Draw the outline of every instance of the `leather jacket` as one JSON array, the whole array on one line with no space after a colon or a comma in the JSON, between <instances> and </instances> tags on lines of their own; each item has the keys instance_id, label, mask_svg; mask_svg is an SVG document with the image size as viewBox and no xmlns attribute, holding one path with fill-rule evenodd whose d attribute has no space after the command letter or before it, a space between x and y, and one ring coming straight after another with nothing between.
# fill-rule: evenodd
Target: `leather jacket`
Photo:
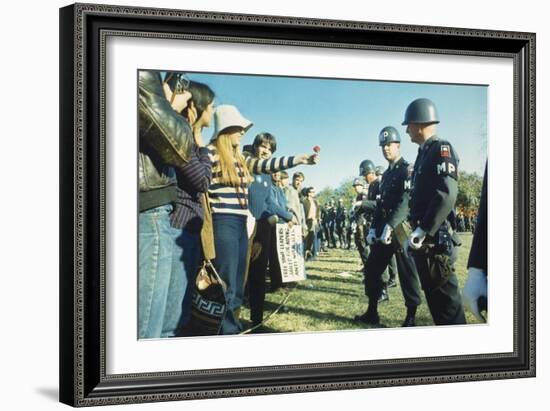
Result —
<instances>
[{"instance_id":1,"label":"leather jacket","mask_svg":"<svg viewBox=\"0 0 550 411\"><path fill-rule=\"evenodd\" d=\"M175 173L173 167L181 167L190 159L193 142L192 130L183 117L174 111L165 97L159 72L141 70L139 74L139 175L140 211L169 203L175 199Z\"/></svg>"}]
</instances>

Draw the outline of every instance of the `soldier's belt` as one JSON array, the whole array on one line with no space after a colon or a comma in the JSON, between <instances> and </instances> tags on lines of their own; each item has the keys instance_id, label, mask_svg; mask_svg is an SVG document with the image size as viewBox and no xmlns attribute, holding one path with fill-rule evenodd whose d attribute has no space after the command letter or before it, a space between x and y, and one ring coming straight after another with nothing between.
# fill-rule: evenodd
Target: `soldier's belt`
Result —
<instances>
[{"instance_id":1,"label":"soldier's belt","mask_svg":"<svg viewBox=\"0 0 550 411\"><path fill-rule=\"evenodd\" d=\"M438 229L438 231L443 230L441 229L445 230L452 236L455 232L448 221L445 221ZM407 223L412 230L411 232L415 230L420 224L420 220L414 220L409 222L411 223ZM429 234L427 237L430 238Z\"/></svg>"}]
</instances>

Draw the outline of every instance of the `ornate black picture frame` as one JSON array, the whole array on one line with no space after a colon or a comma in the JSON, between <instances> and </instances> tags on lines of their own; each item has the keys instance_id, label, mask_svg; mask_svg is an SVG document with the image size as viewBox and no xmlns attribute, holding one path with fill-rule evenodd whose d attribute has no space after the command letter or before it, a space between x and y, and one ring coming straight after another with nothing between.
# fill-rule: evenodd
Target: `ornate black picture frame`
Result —
<instances>
[{"instance_id":1,"label":"ornate black picture frame","mask_svg":"<svg viewBox=\"0 0 550 411\"><path fill-rule=\"evenodd\" d=\"M535 33L526 33L296 18L82 4L77 4L60 9L60 202L61 206L60 283L60 401L75 406L83 406L345 389L528 377L535 377ZM514 212L514 352L460 356L325 363L188 371L110 375L105 372L105 275L105 232L109 230L105 210L105 39L109 36L164 38L182 38L265 44L426 53L507 58L513 60L514 80L514 180L513 184Z\"/></svg>"}]
</instances>

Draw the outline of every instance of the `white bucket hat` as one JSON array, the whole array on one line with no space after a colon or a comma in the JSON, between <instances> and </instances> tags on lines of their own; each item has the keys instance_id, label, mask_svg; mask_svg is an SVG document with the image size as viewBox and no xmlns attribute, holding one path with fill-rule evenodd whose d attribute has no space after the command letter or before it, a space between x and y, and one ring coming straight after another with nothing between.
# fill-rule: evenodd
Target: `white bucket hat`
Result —
<instances>
[{"instance_id":1,"label":"white bucket hat","mask_svg":"<svg viewBox=\"0 0 550 411\"><path fill-rule=\"evenodd\" d=\"M211 140L215 140L221 132L230 127L242 127L246 131L252 127L253 123L244 117L242 115L235 106L229 105L221 105L216 108L214 116L215 124L215 129Z\"/></svg>"}]
</instances>

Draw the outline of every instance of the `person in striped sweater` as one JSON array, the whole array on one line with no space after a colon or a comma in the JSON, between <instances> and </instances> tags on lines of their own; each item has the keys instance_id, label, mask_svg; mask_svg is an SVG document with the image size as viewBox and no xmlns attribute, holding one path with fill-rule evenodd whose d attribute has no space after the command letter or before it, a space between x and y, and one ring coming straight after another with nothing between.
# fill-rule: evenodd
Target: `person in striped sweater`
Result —
<instances>
[{"instance_id":1,"label":"person in striped sweater","mask_svg":"<svg viewBox=\"0 0 550 411\"><path fill-rule=\"evenodd\" d=\"M302 164L316 164L319 160L318 154L305 154L294 156L265 159L254 157L243 157L240 146L242 136L254 125L240 113L236 107L229 105L222 105L217 108L214 116L215 122L215 132L208 146L212 165L212 182L208 191L213 220L213 226L216 255L213 264L220 276L227 284L226 300L227 310L221 326L221 334L238 334L243 330L237 314L242 304L244 292L244 275L246 268L248 241L246 222L249 215L248 187L252 180L251 174L268 174L290 168Z\"/></svg>"}]
</instances>

